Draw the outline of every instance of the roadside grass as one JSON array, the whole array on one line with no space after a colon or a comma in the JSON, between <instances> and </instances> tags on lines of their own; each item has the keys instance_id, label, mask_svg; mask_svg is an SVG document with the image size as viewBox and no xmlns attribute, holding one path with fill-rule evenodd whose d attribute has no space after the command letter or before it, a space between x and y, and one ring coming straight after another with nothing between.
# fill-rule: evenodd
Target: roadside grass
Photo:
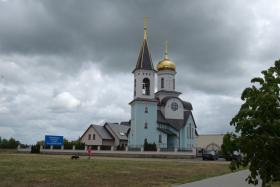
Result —
<instances>
[{"instance_id":1,"label":"roadside grass","mask_svg":"<svg viewBox=\"0 0 280 187\"><path fill-rule=\"evenodd\" d=\"M0 149L0 154L4 154L13 153L17 153L17 149Z\"/></svg>"},{"instance_id":2,"label":"roadside grass","mask_svg":"<svg viewBox=\"0 0 280 187\"><path fill-rule=\"evenodd\" d=\"M221 164L205 162L199 163L193 163L187 162L183 159L177 160L170 160L166 159L156 160L148 159L150 160L124 160L101 158L88 160L85 157L78 160L71 160L70 156L54 155L11 154L2 153L0 156L0 186L86 186L168 186L185 183L223 174L231 172L227 164Z\"/></svg>"}]
</instances>

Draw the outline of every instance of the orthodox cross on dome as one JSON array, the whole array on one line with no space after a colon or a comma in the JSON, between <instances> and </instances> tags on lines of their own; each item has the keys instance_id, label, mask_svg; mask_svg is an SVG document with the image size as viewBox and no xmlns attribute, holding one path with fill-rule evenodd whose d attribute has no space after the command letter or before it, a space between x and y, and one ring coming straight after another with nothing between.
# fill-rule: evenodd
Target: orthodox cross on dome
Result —
<instances>
[{"instance_id":1,"label":"orthodox cross on dome","mask_svg":"<svg viewBox=\"0 0 280 187\"><path fill-rule=\"evenodd\" d=\"M164 59L168 59L168 43L166 39L165 44L165 48Z\"/></svg>"}]
</instances>

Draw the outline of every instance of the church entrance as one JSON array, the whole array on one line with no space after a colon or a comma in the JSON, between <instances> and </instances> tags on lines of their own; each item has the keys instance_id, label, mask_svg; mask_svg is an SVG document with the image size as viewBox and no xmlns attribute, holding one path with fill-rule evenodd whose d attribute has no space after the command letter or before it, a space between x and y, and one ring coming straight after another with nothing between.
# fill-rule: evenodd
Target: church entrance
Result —
<instances>
[{"instance_id":1,"label":"church entrance","mask_svg":"<svg viewBox=\"0 0 280 187\"><path fill-rule=\"evenodd\" d=\"M167 138L167 146L168 150L173 151L174 151L176 146L177 146L177 136L175 135L168 135Z\"/></svg>"}]
</instances>

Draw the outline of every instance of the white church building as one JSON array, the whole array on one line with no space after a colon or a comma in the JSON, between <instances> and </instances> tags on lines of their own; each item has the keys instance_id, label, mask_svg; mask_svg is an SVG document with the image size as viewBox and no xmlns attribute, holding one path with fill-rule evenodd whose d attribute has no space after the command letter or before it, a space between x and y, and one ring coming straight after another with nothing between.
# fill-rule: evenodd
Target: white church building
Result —
<instances>
[{"instance_id":1,"label":"white church building","mask_svg":"<svg viewBox=\"0 0 280 187\"><path fill-rule=\"evenodd\" d=\"M151 54L148 46L147 33L147 27L145 24L144 29L144 37L135 68L132 72L134 76L134 99L129 103L131 107L131 116L130 129L128 133L128 147L131 148L143 147L144 142L155 143L158 148L185 150L191 149L196 146L197 133L196 128L196 124L192 112L193 108L191 103L183 100L179 97L181 93L176 90L176 65L168 58L167 45L165 49L164 58L159 62L155 68L152 62ZM156 81L157 83L157 92L155 92L156 88Z\"/></svg>"},{"instance_id":2,"label":"white church building","mask_svg":"<svg viewBox=\"0 0 280 187\"><path fill-rule=\"evenodd\" d=\"M148 46L147 33L147 27L144 25L144 37L135 68L132 72L134 76L134 95L133 100L129 103L131 107L131 120L120 123L106 123L102 126L92 124L79 139L87 145L110 146L118 147L123 146L128 146L128 149L140 149L144 147L144 142L152 144L156 144L157 148L170 151L178 150L179 151L190 150L196 146L198 135L196 129L197 127L192 112L193 108L191 103L183 100L179 97L182 92L176 91L176 65L168 58L167 45L165 49L164 58L159 62L155 68L152 62L151 54ZM157 83L157 91L155 92Z\"/></svg>"}]
</instances>

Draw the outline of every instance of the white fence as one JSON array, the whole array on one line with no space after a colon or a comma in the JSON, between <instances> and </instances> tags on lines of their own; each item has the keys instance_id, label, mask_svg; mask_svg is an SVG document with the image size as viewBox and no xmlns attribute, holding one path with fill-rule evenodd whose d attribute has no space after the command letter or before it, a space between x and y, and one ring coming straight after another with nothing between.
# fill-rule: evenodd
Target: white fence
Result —
<instances>
[{"instance_id":1,"label":"white fence","mask_svg":"<svg viewBox=\"0 0 280 187\"><path fill-rule=\"evenodd\" d=\"M118 156L123 157L121 156L128 157L170 157L174 158L178 157L187 158L192 158L196 157L196 150L194 147L192 150L188 151L179 151L175 147L174 151L161 151L161 149L157 149L157 151L145 151L142 149L139 151L129 151L128 148L122 151L114 150L113 146L110 150L100 150L99 146L97 150L92 150L92 154L94 155L101 156ZM40 148L40 153L45 154L49 154L80 155L87 155L87 145L84 150L76 150L74 146L73 149L64 149L63 146L59 149L53 149L52 147L49 149L44 149L42 145ZM30 153L31 151L31 147L27 148L22 148L18 147L17 151L23 153Z\"/></svg>"}]
</instances>

